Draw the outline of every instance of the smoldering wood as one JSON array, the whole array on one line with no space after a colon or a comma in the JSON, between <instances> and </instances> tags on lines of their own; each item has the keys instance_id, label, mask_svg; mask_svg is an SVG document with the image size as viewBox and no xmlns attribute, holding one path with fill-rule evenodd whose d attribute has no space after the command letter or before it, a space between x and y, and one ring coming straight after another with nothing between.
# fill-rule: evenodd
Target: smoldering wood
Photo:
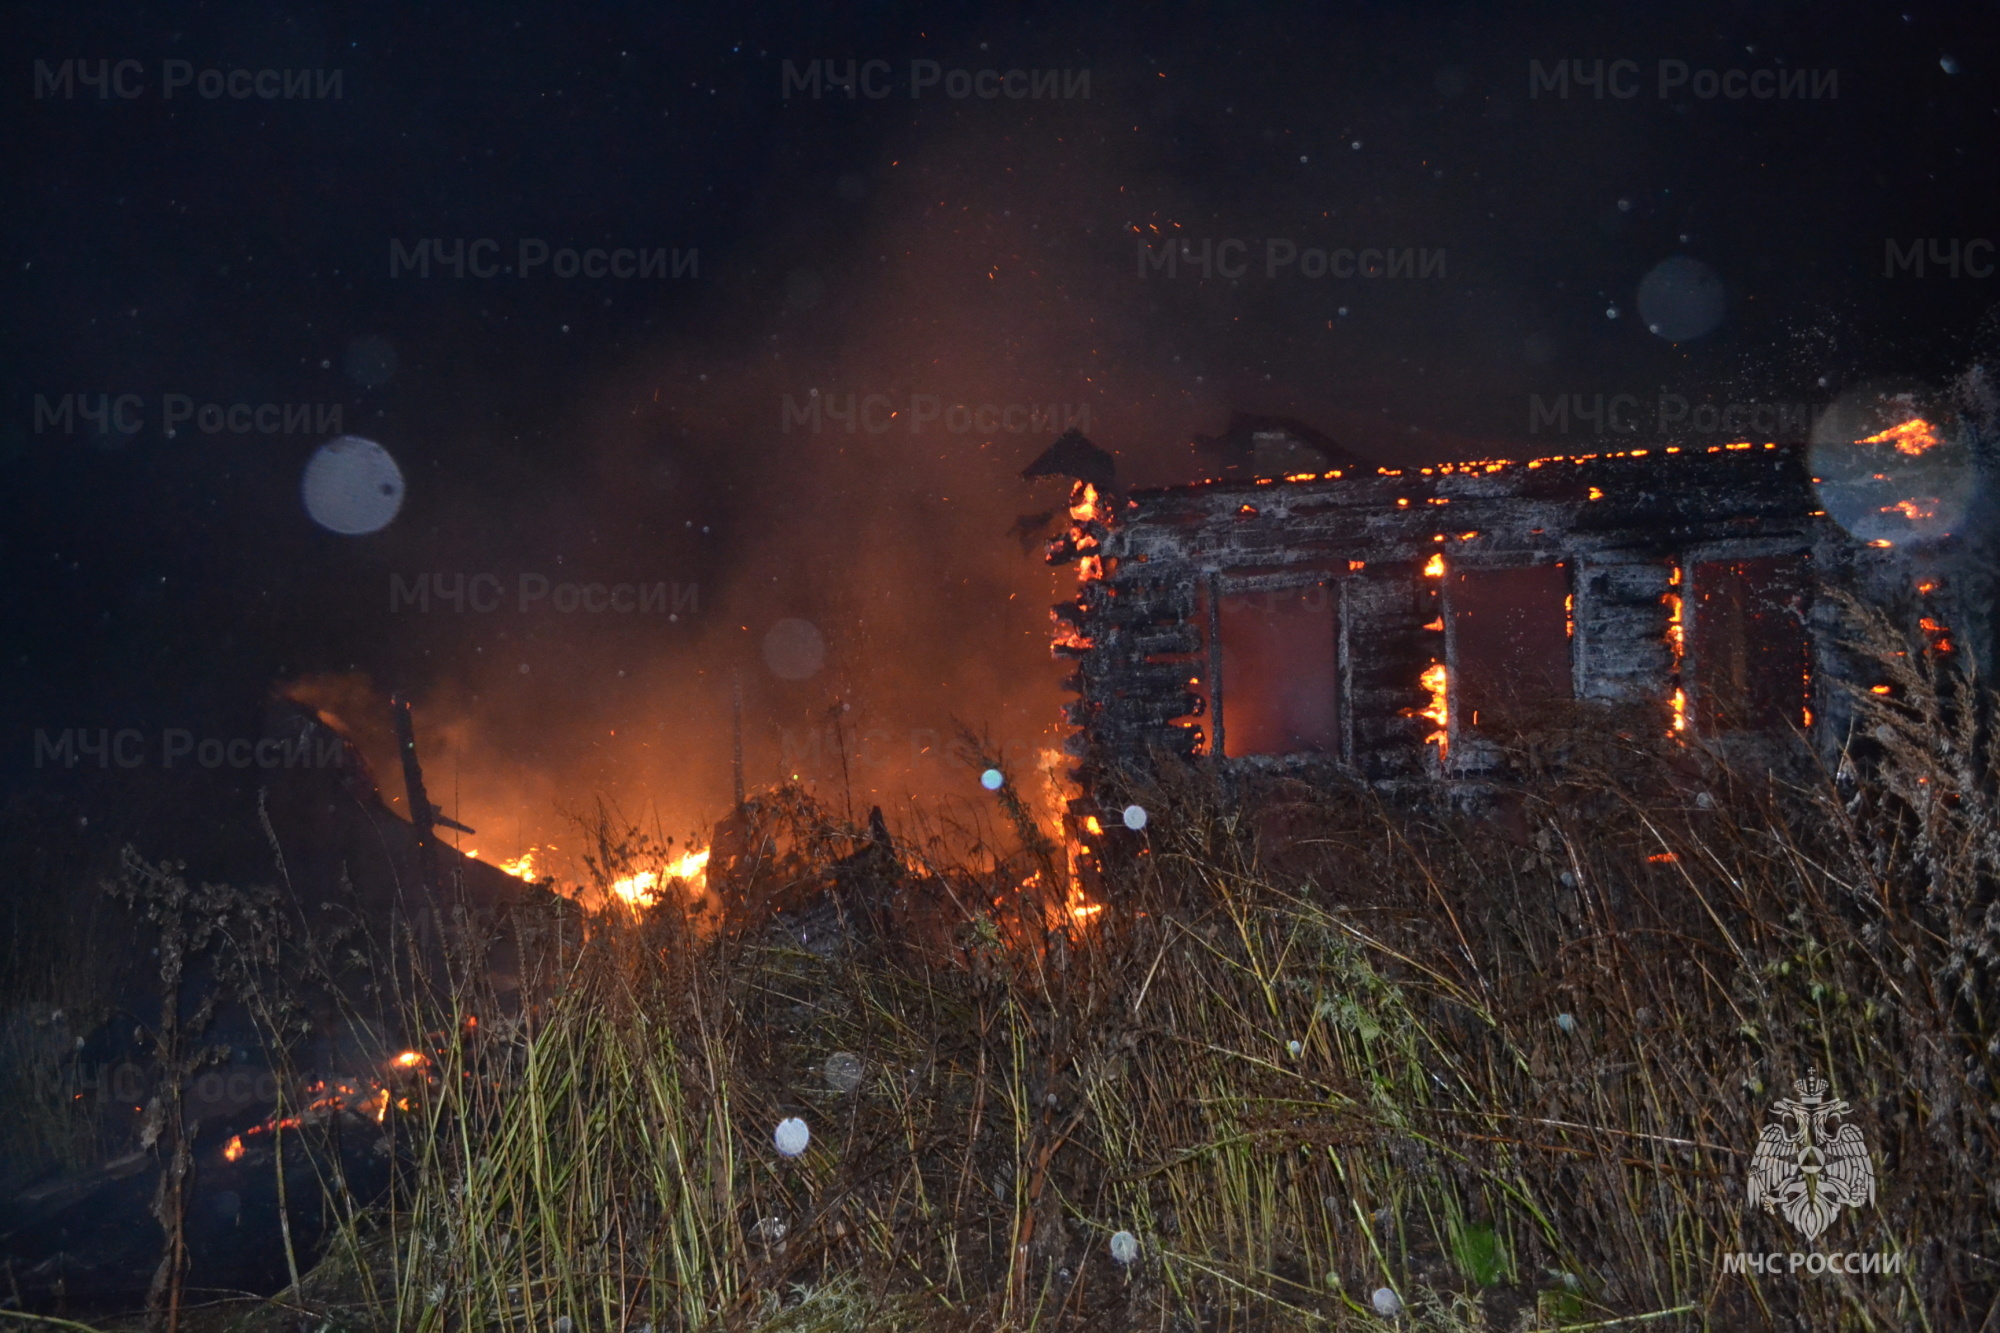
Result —
<instances>
[{"instance_id":1,"label":"smoldering wood","mask_svg":"<svg viewBox=\"0 0 2000 1333\"><path fill-rule=\"evenodd\" d=\"M1083 581L1075 600L1057 607L1057 655L1076 661L1066 715L1079 731L1065 744L1087 785L1145 770L1157 754L1243 769L1319 772L1389 785L1462 775L1482 747L1461 747L1456 766L1437 769L1422 673L1446 657L1439 598L1429 597L1424 565L1441 552L1452 571L1562 566L1569 586L1569 689L1578 703L1651 708L1664 719L1677 687L1693 709L1694 677L1671 642L1672 593L1682 596L1682 643L1691 643L1696 600L1673 582L1709 562L1801 558L1819 582L1890 600L1909 579L1903 555L1854 543L1819 510L1802 446L1757 444L1400 469L1350 468L1318 474L1136 489L1108 506L1109 520L1078 522L1049 546L1050 564L1100 556L1103 575ZM1338 753L1230 756L1222 701L1235 698L1223 669L1218 602L1235 594L1292 592L1324 581L1338 596ZM1813 738L1823 747L1839 744L1850 710L1826 681L1841 670L1832 609L1808 598L1800 610L1811 651Z\"/></svg>"}]
</instances>

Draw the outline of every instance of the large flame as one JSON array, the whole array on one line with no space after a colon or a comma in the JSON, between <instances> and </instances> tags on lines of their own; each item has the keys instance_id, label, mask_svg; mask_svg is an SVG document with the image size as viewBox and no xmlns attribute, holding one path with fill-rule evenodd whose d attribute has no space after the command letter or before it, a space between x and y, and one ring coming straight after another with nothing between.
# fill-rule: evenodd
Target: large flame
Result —
<instances>
[{"instance_id":1,"label":"large flame","mask_svg":"<svg viewBox=\"0 0 2000 1333\"><path fill-rule=\"evenodd\" d=\"M684 882L690 890L698 892L705 888L706 869L710 858L710 848L689 850L666 865L664 872L648 871L614 881L611 887L612 895L633 908L644 906L658 895L662 884L678 880Z\"/></svg>"}]
</instances>

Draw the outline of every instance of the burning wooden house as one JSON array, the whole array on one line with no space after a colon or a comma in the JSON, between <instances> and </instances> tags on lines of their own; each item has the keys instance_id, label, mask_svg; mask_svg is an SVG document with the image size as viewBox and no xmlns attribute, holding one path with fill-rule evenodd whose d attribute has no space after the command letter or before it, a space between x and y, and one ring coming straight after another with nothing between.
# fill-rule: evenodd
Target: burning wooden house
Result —
<instances>
[{"instance_id":1,"label":"burning wooden house","mask_svg":"<svg viewBox=\"0 0 2000 1333\"><path fill-rule=\"evenodd\" d=\"M1087 781L1144 766L1154 755L1203 756L1229 771L1268 770L1390 783L1488 777L1504 769L1499 742L1559 715L1682 734L1726 747L1796 732L1837 746L1848 711L1825 679L1839 670L1834 608L1814 590L1828 583L1866 588L1901 576L1901 553L1852 539L1821 510L1805 446L1742 442L1394 469L1369 465L1319 448L1325 469L1114 493L1073 466L1072 526L1050 546L1049 560L1079 567L1079 597L1057 607L1056 653L1074 660L1071 748ZM1273 425L1243 431L1242 463L1301 443Z\"/></svg>"}]
</instances>

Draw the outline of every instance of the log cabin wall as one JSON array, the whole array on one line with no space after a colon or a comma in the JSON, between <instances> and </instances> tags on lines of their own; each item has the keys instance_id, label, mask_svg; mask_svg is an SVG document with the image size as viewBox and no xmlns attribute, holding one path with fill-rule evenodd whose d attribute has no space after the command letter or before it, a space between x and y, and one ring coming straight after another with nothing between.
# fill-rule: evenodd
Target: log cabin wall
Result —
<instances>
[{"instance_id":1,"label":"log cabin wall","mask_svg":"<svg viewBox=\"0 0 2000 1333\"><path fill-rule=\"evenodd\" d=\"M1228 769L1332 770L1384 784L1490 771L1495 753L1481 738L1482 703L1497 714L1510 691L1619 706L1710 738L1804 727L1823 744L1838 734L1847 712L1819 678L1835 669L1831 609L1814 601L1814 584L1884 581L1891 553L1858 547L1818 510L1802 447L1742 444L1200 484L1136 491L1080 521L1050 559L1087 559L1078 599L1059 608L1058 654L1074 659L1071 749L1087 776L1145 766L1155 754L1218 759Z\"/></svg>"}]
</instances>

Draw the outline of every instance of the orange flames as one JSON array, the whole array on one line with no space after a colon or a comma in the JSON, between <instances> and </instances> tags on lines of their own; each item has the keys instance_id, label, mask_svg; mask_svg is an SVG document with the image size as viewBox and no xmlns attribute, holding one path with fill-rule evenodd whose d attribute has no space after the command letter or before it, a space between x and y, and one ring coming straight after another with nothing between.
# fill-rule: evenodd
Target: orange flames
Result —
<instances>
[{"instance_id":1,"label":"orange flames","mask_svg":"<svg viewBox=\"0 0 2000 1333\"><path fill-rule=\"evenodd\" d=\"M633 908L641 907L657 897L663 882L682 881L691 891L698 892L705 888L706 870L710 857L710 849L702 848L689 851L667 864L664 871L664 881L660 872L648 871L614 881L610 889L616 898Z\"/></svg>"},{"instance_id":2,"label":"orange flames","mask_svg":"<svg viewBox=\"0 0 2000 1333\"><path fill-rule=\"evenodd\" d=\"M1942 443L1933 426L1920 416L1856 442L1860 444L1890 443L1898 453L1908 456L1919 456Z\"/></svg>"},{"instance_id":3,"label":"orange flames","mask_svg":"<svg viewBox=\"0 0 2000 1333\"><path fill-rule=\"evenodd\" d=\"M367 1114L378 1124L384 1121L392 1105L399 1110L412 1110L415 1104L410 1096L397 1097L383 1083L373 1083L365 1090L341 1082L330 1086L324 1081L316 1081L304 1089L312 1098L299 1113L269 1120L231 1137L221 1153L225 1161L232 1163L242 1160L248 1150L244 1139L279 1130L296 1129L344 1111ZM429 1068L431 1059L419 1050L405 1050L384 1063L384 1070L405 1075ZM477 1021L468 1019L468 1027Z\"/></svg>"},{"instance_id":4,"label":"orange flames","mask_svg":"<svg viewBox=\"0 0 2000 1333\"><path fill-rule=\"evenodd\" d=\"M1054 646L1059 649L1082 652L1089 650L1094 644L1075 624L1060 618L1056 618L1053 639Z\"/></svg>"},{"instance_id":5,"label":"orange flames","mask_svg":"<svg viewBox=\"0 0 2000 1333\"><path fill-rule=\"evenodd\" d=\"M1436 729L1425 738L1427 743L1436 743L1440 760L1444 758L1448 744L1449 698L1447 667L1442 663L1434 663L1421 674L1420 682L1432 698L1429 706L1417 714L1436 723Z\"/></svg>"},{"instance_id":6,"label":"orange flames","mask_svg":"<svg viewBox=\"0 0 2000 1333\"><path fill-rule=\"evenodd\" d=\"M537 878L534 865L534 856L538 848L532 847L518 857L512 860L499 863L498 867L502 872L525 881L532 882Z\"/></svg>"},{"instance_id":7,"label":"orange flames","mask_svg":"<svg viewBox=\"0 0 2000 1333\"><path fill-rule=\"evenodd\" d=\"M1104 905L1091 899L1083 888L1075 862L1090 849L1072 841L1067 844L1069 865L1063 899L1051 909L1048 905L1049 897L1041 892L1042 872L1035 871L1017 885L1015 892L1039 906L1036 910L1045 913L1053 911L1062 925L1073 935L1079 936L1088 930L1104 910ZM996 908L1005 901L995 898ZM1040 918L1046 923L1050 916L1044 915Z\"/></svg>"},{"instance_id":8,"label":"orange flames","mask_svg":"<svg viewBox=\"0 0 2000 1333\"><path fill-rule=\"evenodd\" d=\"M643 871L614 881L610 886L610 898L632 908L642 907L657 897L663 886L677 880L685 883L691 892L698 894L706 888L706 871L710 856L709 848L700 848L687 851L656 870ZM532 847L518 857L498 864L498 868L508 875L533 883L546 876L539 874L534 860L542 847Z\"/></svg>"},{"instance_id":9,"label":"orange flames","mask_svg":"<svg viewBox=\"0 0 2000 1333\"><path fill-rule=\"evenodd\" d=\"M1109 506L1095 488L1087 482L1078 481L1072 490L1069 512L1073 524L1069 534L1069 542L1078 555L1076 563L1079 583L1102 579L1105 571L1098 537L1087 529L1091 523L1107 528L1112 522L1112 514Z\"/></svg>"},{"instance_id":10,"label":"orange flames","mask_svg":"<svg viewBox=\"0 0 2000 1333\"><path fill-rule=\"evenodd\" d=\"M1104 910L1104 906L1089 899L1078 882L1072 877L1063 908L1071 924L1080 928L1088 927L1092 919Z\"/></svg>"},{"instance_id":11,"label":"orange flames","mask_svg":"<svg viewBox=\"0 0 2000 1333\"><path fill-rule=\"evenodd\" d=\"M1419 683L1430 695L1428 707L1403 711L1405 716L1416 716L1430 720L1436 726L1425 738L1426 744L1436 744L1438 762L1443 763L1449 743L1449 689L1448 670L1443 661L1435 661L1419 676ZM1442 552L1433 552L1422 568L1423 577L1442 580L1446 572L1446 563ZM1446 629L1443 607L1439 604L1436 616L1421 627L1426 631L1443 633ZM1440 598L1442 587L1428 590L1427 597ZM1446 539L1440 534L1434 539L1441 542Z\"/></svg>"},{"instance_id":12,"label":"orange flames","mask_svg":"<svg viewBox=\"0 0 2000 1333\"><path fill-rule=\"evenodd\" d=\"M1043 811L1041 821L1065 852L1061 886L1044 885L1039 871L1022 880L1015 888L1016 895L1032 898L1040 911L1045 908L1059 886L1062 896L1058 907L1072 932L1083 930L1103 911L1103 905L1093 902L1083 890L1079 863L1092 852L1073 831L1062 813L1064 790L1075 791L1073 782L1064 774L1065 756L1058 750L1044 750L1040 767L1047 780L1044 797L1051 805ZM1065 541L1076 554L1075 566L1079 587L1105 578L1106 572L1100 533L1113 526L1115 518L1112 505L1092 484L1078 479L1072 488L1067 512L1072 522ZM1055 614L1054 649L1060 654L1079 654L1095 647L1080 625L1066 615ZM1085 816L1080 822L1092 837L1103 834L1103 825L1096 816ZM1245 505L1245 512L1255 513L1254 507ZM1052 544L1052 554L1063 543ZM996 908L1005 900L995 898Z\"/></svg>"},{"instance_id":13,"label":"orange flames","mask_svg":"<svg viewBox=\"0 0 2000 1333\"><path fill-rule=\"evenodd\" d=\"M1912 521L1926 520L1936 517L1939 499L1935 497L1900 500L1890 505L1882 506L1879 512L1888 513L1899 513L1904 517Z\"/></svg>"},{"instance_id":14,"label":"orange flames","mask_svg":"<svg viewBox=\"0 0 2000 1333\"><path fill-rule=\"evenodd\" d=\"M1080 481L1070 503L1069 510L1072 519L1079 523L1093 521L1106 524L1111 516L1094 486Z\"/></svg>"},{"instance_id":15,"label":"orange flames","mask_svg":"<svg viewBox=\"0 0 2000 1333\"><path fill-rule=\"evenodd\" d=\"M1682 670L1685 654L1685 627L1683 598L1679 592L1669 592L1662 596L1668 610L1667 641L1671 653L1673 674L1677 680ZM1671 718L1671 733L1678 734L1686 731L1687 724L1685 691L1677 684L1670 698ZM1669 585L1677 589L1683 584L1683 569L1677 564L1670 568Z\"/></svg>"}]
</instances>

